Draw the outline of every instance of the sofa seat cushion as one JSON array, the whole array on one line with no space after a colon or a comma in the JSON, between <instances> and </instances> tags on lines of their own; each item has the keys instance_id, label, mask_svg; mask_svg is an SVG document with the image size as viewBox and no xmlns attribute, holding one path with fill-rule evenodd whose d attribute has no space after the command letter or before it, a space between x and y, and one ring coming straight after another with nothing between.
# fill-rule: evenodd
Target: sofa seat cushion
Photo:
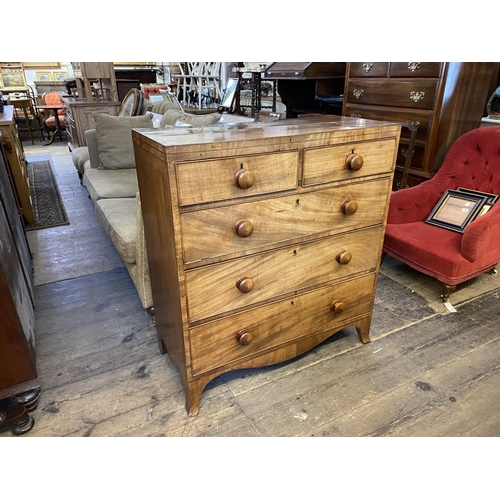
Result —
<instances>
[{"instance_id":1,"label":"sofa seat cushion","mask_svg":"<svg viewBox=\"0 0 500 500\"><path fill-rule=\"evenodd\" d=\"M135 198L107 199L101 199L96 202L95 206L97 217L111 241L124 261L130 264L135 263L136 259L137 237L137 203Z\"/></svg>"},{"instance_id":2,"label":"sofa seat cushion","mask_svg":"<svg viewBox=\"0 0 500 500\"><path fill-rule=\"evenodd\" d=\"M108 170L103 170L91 168L84 171L83 181L94 204L100 199L115 198L135 198L138 188L137 174L136 169Z\"/></svg>"},{"instance_id":3,"label":"sofa seat cushion","mask_svg":"<svg viewBox=\"0 0 500 500\"><path fill-rule=\"evenodd\" d=\"M135 160L132 136L131 132L132 128L153 128L152 119L152 114L145 115L125 117L107 115L105 114L93 114L99 153L99 169L128 169L135 168Z\"/></svg>"}]
</instances>

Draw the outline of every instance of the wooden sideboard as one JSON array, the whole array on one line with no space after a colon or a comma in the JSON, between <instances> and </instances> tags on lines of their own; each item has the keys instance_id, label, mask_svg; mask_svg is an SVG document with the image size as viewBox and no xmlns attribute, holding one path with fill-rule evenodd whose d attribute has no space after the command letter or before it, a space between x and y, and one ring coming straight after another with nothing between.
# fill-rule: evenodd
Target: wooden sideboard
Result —
<instances>
[{"instance_id":1,"label":"wooden sideboard","mask_svg":"<svg viewBox=\"0 0 500 500\"><path fill-rule=\"evenodd\" d=\"M32 428L34 421L28 412L36 408L40 392L35 363L35 336L33 274L31 253L26 237L24 225L15 197L15 189L12 172L0 147L0 331L0 431L10 430L15 434L24 434Z\"/></svg>"},{"instance_id":2,"label":"wooden sideboard","mask_svg":"<svg viewBox=\"0 0 500 500\"><path fill-rule=\"evenodd\" d=\"M440 167L450 146L462 134L480 126L493 74L496 69L496 63L444 62L352 62L347 64L343 108L342 114L346 116L400 122L412 122L418 125L415 144L409 171L408 185L415 185L431 177ZM403 126L401 137L401 143L398 151L396 181L400 178L408 150L410 131Z\"/></svg>"},{"instance_id":3,"label":"wooden sideboard","mask_svg":"<svg viewBox=\"0 0 500 500\"><path fill-rule=\"evenodd\" d=\"M295 357L311 349L344 327L354 326L362 342L369 342L369 332L386 219L401 125L367 120L361 125L357 119L328 116L229 126L214 126L203 129L183 128L172 130L132 130L152 285L157 332L161 353L167 352L182 376L188 414L197 415L201 394L206 384L215 377L230 370L275 364Z\"/></svg>"},{"instance_id":4,"label":"wooden sideboard","mask_svg":"<svg viewBox=\"0 0 500 500\"><path fill-rule=\"evenodd\" d=\"M35 218L31 200L31 196L27 166L24 150L15 124L14 111L14 106L8 105L4 107L4 113L0 115L0 131L2 135L1 143L5 154L5 159L8 163L13 176L15 190L15 194L20 212L27 222L31 224L35 224Z\"/></svg>"}]
</instances>

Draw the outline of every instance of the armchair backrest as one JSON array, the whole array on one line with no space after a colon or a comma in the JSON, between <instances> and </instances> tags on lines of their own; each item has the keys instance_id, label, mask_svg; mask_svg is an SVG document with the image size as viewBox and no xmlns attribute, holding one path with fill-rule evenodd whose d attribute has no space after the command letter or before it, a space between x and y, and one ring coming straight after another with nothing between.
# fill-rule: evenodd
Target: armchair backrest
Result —
<instances>
[{"instance_id":1,"label":"armchair backrest","mask_svg":"<svg viewBox=\"0 0 500 500\"><path fill-rule=\"evenodd\" d=\"M42 100L45 105L59 105L61 102L61 95L59 92L53 91L49 91L51 92L47 92L42 95ZM58 110L58 114L62 116L62 110Z\"/></svg>"}]
</instances>

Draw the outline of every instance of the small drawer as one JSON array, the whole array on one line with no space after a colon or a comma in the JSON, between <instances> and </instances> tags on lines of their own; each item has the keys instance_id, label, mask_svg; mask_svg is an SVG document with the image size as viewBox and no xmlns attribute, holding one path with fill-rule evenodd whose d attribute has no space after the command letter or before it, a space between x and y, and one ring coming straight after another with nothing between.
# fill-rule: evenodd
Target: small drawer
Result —
<instances>
[{"instance_id":1,"label":"small drawer","mask_svg":"<svg viewBox=\"0 0 500 500\"><path fill-rule=\"evenodd\" d=\"M195 322L275 298L285 294L328 283L361 273L375 270L380 256L380 248L372 242L382 241L384 229L382 225L349 233L333 236L312 242L296 245L265 253L191 270L186 273L186 288L189 322Z\"/></svg>"},{"instance_id":2,"label":"small drawer","mask_svg":"<svg viewBox=\"0 0 500 500\"><path fill-rule=\"evenodd\" d=\"M381 179L347 184L333 188L228 206L188 212L181 214L181 227L183 246L183 257L185 264L193 265L214 263L231 258L244 256L286 245L312 235L325 236L382 223L384 218L386 201L390 193L391 175Z\"/></svg>"},{"instance_id":3,"label":"small drawer","mask_svg":"<svg viewBox=\"0 0 500 500\"><path fill-rule=\"evenodd\" d=\"M379 105L395 107L400 107L420 109L434 109L438 84L438 80L426 80L416 79L412 80L392 79L350 79L348 83L348 88L346 94L347 103Z\"/></svg>"},{"instance_id":4,"label":"small drawer","mask_svg":"<svg viewBox=\"0 0 500 500\"><path fill-rule=\"evenodd\" d=\"M442 62L394 62L390 63L389 74L390 77L417 78L436 78L440 77L442 65Z\"/></svg>"},{"instance_id":5,"label":"small drawer","mask_svg":"<svg viewBox=\"0 0 500 500\"><path fill-rule=\"evenodd\" d=\"M308 186L350 179L392 171L397 144L395 139L367 142L358 142L320 148L304 149L303 185Z\"/></svg>"},{"instance_id":6,"label":"small drawer","mask_svg":"<svg viewBox=\"0 0 500 500\"><path fill-rule=\"evenodd\" d=\"M307 336L324 331L338 331L359 317L370 314L376 278L375 273L359 278L353 279L331 287L324 288L288 299L245 311L219 320L210 322L189 329L192 370L192 375L198 375L238 360L249 359L276 347Z\"/></svg>"},{"instance_id":7,"label":"small drawer","mask_svg":"<svg viewBox=\"0 0 500 500\"><path fill-rule=\"evenodd\" d=\"M294 189L297 187L298 169L298 151L281 153L234 157L214 160L180 163L176 164L176 172L178 188L179 205L181 206L239 198Z\"/></svg>"},{"instance_id":8,"label":"small drawer","mask_svg":"<svg viewBox=\"0 0 500 500\"><path fill-rule=\"evenodd\" d=\"M350 63L349 76L352 77L362 78L363 77L386 77L388 74L389 62L359 62L357 63Z\"/></svg>"},{"instance_id":9,"label":"small drawer","mask_svg":"<svg viewBox=\"0 0 500 500\"><path fill-rule=\"evenodd\" d=\"M345 116L352 117L385 121L391 121L401 123L413 123L418 125L416 139L421 140L426 140L428 139L434 113L432 110L418 110L408 109L408 110L389 107L349 104L347 104L345 110ZM409 137L411 132L407 127L401 127L401 137Z\"/></svg>"}]
</instances>

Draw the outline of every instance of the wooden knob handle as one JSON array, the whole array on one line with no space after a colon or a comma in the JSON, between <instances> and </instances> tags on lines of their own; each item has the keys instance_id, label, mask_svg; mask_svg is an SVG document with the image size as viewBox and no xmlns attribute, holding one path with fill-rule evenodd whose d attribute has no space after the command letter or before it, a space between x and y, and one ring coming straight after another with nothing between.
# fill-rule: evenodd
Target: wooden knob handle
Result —
<instances>
[{"instance_id":1,"label":"wooden knob handle","mask_svg":"<svg viewBox=\"0 0 500 500\"><path fill-rule=\"evenodd\" d=\"M254 287L254 283L252 279L250 278L245 277L241 277L237 280L236 285L240 292L245 293L247 293L251 291Z\"/></svg>"},{"instance_id":2,"label":"wooden knob handle","mask_svg":"<svg viewBox=\"0 0 500 500\"><path fill-rule=\"evenodd\" d=\"M236 338L240 345L245 346L249 344L250 344L253 339L253 337L251 333L245 330L240 330L237 334Z\"/></svg>"},{"instance_id":3,"label":"wooden knob handle","mask_svg":"<svg viewBox=\"0 0 500 500\"><path fill-rule=\"evenodd\" d=\"M250 222L246 220L239 220L235 225L235 229L237 234L242 237L247 237L251 235L253 231L253 224Z\"/></svg>"},{"instance_id":4,"label":"wooden knob handle","mask_svg":"<svg viewBox=\"0 0 500 500\"><path fill-rule=\"evenodd\" d=\"M345 250L340 250L335 257L335 259L338 263L343 265L348 264L351 260L352 256L351 253Z\"/></svg>"},{"instance_id":5,"label":"wooden knob handle","mask_svg":"<svg viewBox=\"0 0 500 500\"><path fill-rule=\"evenodd\" d=\"M336 314L339 314L343 312L345 308L345 303L342 301L337 299L333 301L330 307L332 311Z\"/></svg>"},{"instance_id":6,"label":"wooden knob handle","mask_svg":"<svg viewBox=\"0 0 500 500\"><path fill-rule=\"evenodd\" d=\"M354 153L347 156L345 164L346 168L352 171L357 171L361 169L364 161L362 156Z\"/></svg>"},{"instance_id":7,"label":"wooden knob handle","mask_svg":"<svg viewBox=\"0 0 500 500\"><path fill-rule=\"evenodd\" d=\"M358 209L358 205L356 201L351 199L347 199L342 202L342 203L340 208L342 213L346 215L350 215L354 214L357 210Z\"/></svg>"},{"instance_id":8,"label":"wooden knob handle","mask_svg":"<svg viewBox=\"0 0 500 500\"><path fill-rule=\"evenodd\" d=\"M235 181L236 185L242 189L247 189L253 186L253 185L255 181L255 177L253 173L249 171L245 170L240 170L236 173L235 177Z\"/></svg>"}]
</instances>

